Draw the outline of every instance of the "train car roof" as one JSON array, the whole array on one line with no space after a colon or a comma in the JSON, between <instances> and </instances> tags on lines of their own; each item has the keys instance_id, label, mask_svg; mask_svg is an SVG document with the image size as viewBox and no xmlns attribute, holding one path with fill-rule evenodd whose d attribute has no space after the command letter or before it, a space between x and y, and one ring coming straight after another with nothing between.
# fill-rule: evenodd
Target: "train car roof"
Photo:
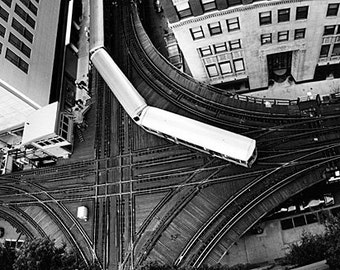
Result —
<instances>
[{"instance_id":1,"label":"train car roof","mask_svg":"<svg viewBox=\"0 0 340 270\"><path fill-rule=\"evenodd\" d=\"M105 49L101 48L93 53L91 57L92 62L104 80L120 103L131 118L133 118L140 114L140 113L147 105L144 99L138 92L106 51Z\"/></svg>"},{"instance_id":2,"label":"train car roof","mask_svg":"<svg viewBox=\"0 0 340 270\"><path fill-rule=\"evenodd\" d=\"M104 14L103 1L90 1L90 45L89 47L91 52L95 51L94 50L104 46Z\"/></svg>"},{"instance_id":3,"label":"train car roof","mask_svg":"<svg viewBox=\"0 0 340 270\"><path fill-rule=\"evenodd\" d=\"M176 114L154 107L148 106L143 112L141 116L141 125L151 129L191 143L219 153L221 153L236 159L247 161L251 156L256 146L256 141L250 138L225 130Z\"/></svg>"}]
</instances>

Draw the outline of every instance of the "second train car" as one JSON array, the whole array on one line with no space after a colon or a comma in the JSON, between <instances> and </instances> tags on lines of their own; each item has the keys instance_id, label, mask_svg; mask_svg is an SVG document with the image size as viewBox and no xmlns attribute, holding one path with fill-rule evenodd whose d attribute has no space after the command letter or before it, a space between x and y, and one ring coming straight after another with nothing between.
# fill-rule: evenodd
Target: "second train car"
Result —
<instances>
[{"instance_id":1,"label":"second train car","mask_svg":"<svg viewBox=\"0 0 340 270\"><path fill-rule=\"evenodd\" d=\"M146 131L174 142L203 152L239 165L246 167L251 167L257 156L256 141L250 138L228 131L173 113L157 108L148 105L144 99L138 92L106 51L104 46L103 15L103 0L90 1L91 20L90 47L90 55L91 61L124 109L133 120Z\"/></svg>"}]
</instances>

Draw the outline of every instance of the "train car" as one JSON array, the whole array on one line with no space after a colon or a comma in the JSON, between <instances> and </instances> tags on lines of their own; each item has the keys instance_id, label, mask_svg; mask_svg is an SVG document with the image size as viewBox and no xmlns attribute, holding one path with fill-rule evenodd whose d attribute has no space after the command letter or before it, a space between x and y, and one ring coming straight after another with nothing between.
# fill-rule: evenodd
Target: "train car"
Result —
<instances>
[{"instance_id":1,"label":"train car","mask_svg":"<svg viewBox=\"0 0 340 270\"><path fill-rule=\"evenodd\" d=\"M137 124L141 126L147 131L167 139L176 143L181 144L231 162L248 168L252 166L257 156L256 141L250 138L228 131L173 113L154 107L148 106L143 111Z\"/></svg>"},{"instance_id":2,"label":"train car","mask_svg":"<svg viewBox=\"0 0 340 270\"><path fill-rule=\"evenodd\" d=\"M95 0L96 1L90 1L90 38L89 49L91 54L93 52L99 48L104 47L104 25L103 2L104 1L100 0L99 1Z\"/></svg>"},{"instance_id":3,"label":"train car","mask_svg":"<svg viewBox=\"0 0 340 270\"><path fill-rule=\"evenodd\" d=\"M96 68L115 96L128 114L135 122L139 121L139 118L142 111L147 105L144 99L138 92L130 82L125 75L116 64L108 53L102 48L101 48L94 51L91 56L91 60L93 64Z\"/></svg>"}]
</instances>

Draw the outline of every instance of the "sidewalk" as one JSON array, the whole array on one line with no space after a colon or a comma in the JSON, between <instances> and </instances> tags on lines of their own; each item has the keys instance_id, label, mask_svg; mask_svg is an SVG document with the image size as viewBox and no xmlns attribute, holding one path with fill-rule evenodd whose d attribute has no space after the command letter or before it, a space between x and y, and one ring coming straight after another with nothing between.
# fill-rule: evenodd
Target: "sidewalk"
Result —
<instances>
[{"instance_id":1,"label":"sidewalk","mask_svg":"<svg viewBox=\"0 0 340 270\"><path fill-rule=\"evenodd\" d=\"M276 83L271 87L267 88L269 89L245 94L246 95L261 98L268 98L291 99L295 99L299 98L304 99L308 98L313 99L319 94L321 97L326 96L330 94L336 93L340 93L340 79L333 79L329 80L320 81L297 84L294 83L290 84L287 79L284 83Z\"/></svg>"}]
</instances>

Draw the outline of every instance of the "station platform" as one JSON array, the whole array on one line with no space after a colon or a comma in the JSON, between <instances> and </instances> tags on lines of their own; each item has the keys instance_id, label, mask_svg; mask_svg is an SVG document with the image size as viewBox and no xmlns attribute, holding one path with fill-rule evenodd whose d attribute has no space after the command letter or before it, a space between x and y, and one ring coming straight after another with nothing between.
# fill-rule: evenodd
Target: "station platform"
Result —
<instances>
[{"instance_id":1,"label":"station platform","mask_svg":"<svg viewBox=\"0 0 340 270\"><path fill-rule=\"evenodd\" d=\"M290 99L295 100L299 98L303 100L308 99L315 99L316 95L320 95L320 97L327 96L331 94L335 94L340 93L340 79L329 79L329 80L301 83L302 84L289 83L288 80L281 83L274 83L274 85L265 90L258 91L245 94L247 95L260 98L267 98Z\"/></svg>"}]
</instances>

